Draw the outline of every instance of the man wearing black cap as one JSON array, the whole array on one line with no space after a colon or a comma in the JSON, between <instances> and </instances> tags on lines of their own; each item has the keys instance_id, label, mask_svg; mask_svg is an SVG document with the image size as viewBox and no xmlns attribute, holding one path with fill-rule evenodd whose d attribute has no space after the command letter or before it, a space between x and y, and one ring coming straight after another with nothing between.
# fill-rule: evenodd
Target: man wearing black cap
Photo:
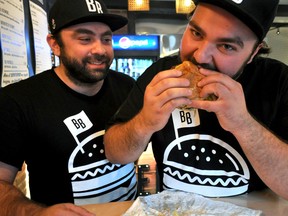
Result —
<instances>
[{"instance_id":1,"label":"man wearing black cap","mask_svg":"<svg viewBox=\"0 0 288 216\"><path fill-rule=\"evenodd\" d=\"M137 188L134 163L122 164L112 164L106 159L103 144L103 137L105 130L105 124L123 102L134 85L134 80L128 76L108 69L114 57L112 45L112 32L127 24L127 19L121 16L109 14L102 0L89 1L83 0L58 0L51 9L49 15L49 26L51 33L47 36L47 40L53 52L60 60L60 65L30 78L8 86L2 89L0 95L0 181L0 207L1 215L92 215L85 210L75 205L130 200L136 198ZM14 178L25 160L29 173L31 200L52 207L44 208L29 200L13 186Z\"/></svg>"},{"instance_id":2,"label":"man wearing black cap","mask_svg":"<svg viewBox=\"0 0 288 216\"><path fill-rule=\"evenodd\" d=\"M269 187L278 194L288 199L288 173L287 169L288 159L288 66L276 60L262 57L258 54L265 53L270 50L263 41L274 19L278 5L278 0L197 0L195 9L189 18L189 22L182 38L179 55L175 57L165 57L153 65L137 80L137 84L125 102L109 124L104 139L106 156L111 162L120 163L126 163L136 160L151 140L152 146L160 177L160 189L175 189L193 192L209 197L217 197L234 196ZM201 89L199 98L205 98L213 93L217 99L213 101L207 100L190 100L189 97L192 93L189 80L180 77L182 72L173 68L185 60L190 61L198 66L201 73L206 76L196 85ZM183 104L191 109L179 109Z\"/></svg>"}]
</instances>

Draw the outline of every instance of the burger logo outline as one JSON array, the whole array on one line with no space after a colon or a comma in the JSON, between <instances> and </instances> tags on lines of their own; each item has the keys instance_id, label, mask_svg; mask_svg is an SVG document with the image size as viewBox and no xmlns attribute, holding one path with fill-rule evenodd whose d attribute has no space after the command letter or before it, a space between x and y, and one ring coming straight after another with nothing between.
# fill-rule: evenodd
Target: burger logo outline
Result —
<instances>
[{"instance_id":1,"label":"burger logo outline","mask_svg":"<svg viewBox=\"0 0 288 216\"><path fill-rule=\"evenodd\" d=\"M193 192L209 197L228 196L238 195L244 193L248 190L248 184L250 177L250 173L247 165L245 161L242 157L233 147L219 139L206 134L190 134L188 135L182 136L170 143L167 147L164 153L163 163L164 167L163 182L165 188L171 188ZM174 158L176 154L178 157ZM180 157L179 161L176 160Z\"/></svg>"}]
</instances>

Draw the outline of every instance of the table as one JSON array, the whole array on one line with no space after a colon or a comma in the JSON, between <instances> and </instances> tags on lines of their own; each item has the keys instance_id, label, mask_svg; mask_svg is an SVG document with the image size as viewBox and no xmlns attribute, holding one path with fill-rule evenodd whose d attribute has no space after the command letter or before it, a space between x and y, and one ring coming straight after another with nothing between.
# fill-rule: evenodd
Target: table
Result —
<instances>
[{"instance_id":1,"label":"table","mask_svg":"<svg viewBox=\"0 0 288 216\"><path fill-rule=\"evenodd\" d=\"M89 211L96 214L96 216L120 216L126 212L133 203L133 201L124 201L122 202L115 202L99 204L84 205L83 207L87 209Z\"/></svg>"},{"instance_id":2,"label":"table","mask_svg":"<svg viewBox=\"0 0 288 216\"><path fill-rule=\"evenodd\" d=\"M283 199L275 194L271 190L267 189L262 191L257 191L239 196L224 198L213 198L213 200L216 200L228 202L241 206L253 209L262 210L265 216L288 216L288 201ZM133 203L133 201L125 201L123 202L118 202L98 204L86 205L82 206L91 212L96 213L96 216L120 216L128 210Z\"/></svg>"}]
</instances>

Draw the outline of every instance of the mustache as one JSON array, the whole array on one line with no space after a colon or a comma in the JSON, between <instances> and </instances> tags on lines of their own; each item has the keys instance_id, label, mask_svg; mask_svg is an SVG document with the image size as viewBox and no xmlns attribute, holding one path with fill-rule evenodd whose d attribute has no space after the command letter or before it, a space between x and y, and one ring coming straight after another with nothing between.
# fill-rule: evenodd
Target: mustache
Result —
<instances>
[{"instance_id":1,"label":"mustache","mask_svg":"<svg viewBox=\"0 0 288 216\"><path fill-rule=\"evenodd\" d=\"M87 57L84 58L84 61L92 62L95 61L99 61L106 62L106 63L110 61L110 57L109 59L106 55L92 54L94 55L91 55Z\"/></svg>"},{"instance_id":2,"label":"mustache","mask_svg":"<svg viewBox=\"0 0 288 216\"><path fill-rule=\"evenodd\" d=\"M199 63L193 58L189 58L191 59L187 59L190 61L194 64L200 67L205 69L218 71L217 68L212 65L205 63Z\"/></svg>"}]
</instances>

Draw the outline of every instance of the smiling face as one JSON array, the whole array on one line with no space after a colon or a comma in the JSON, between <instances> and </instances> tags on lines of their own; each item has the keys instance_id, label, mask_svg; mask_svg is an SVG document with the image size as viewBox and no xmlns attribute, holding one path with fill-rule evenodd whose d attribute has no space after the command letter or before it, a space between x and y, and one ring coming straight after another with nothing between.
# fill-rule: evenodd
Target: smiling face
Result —
<instances>
[{"instance_id":1,"label":"smiling face","mask_svg":"<svg viewBox=\"0 0 288 216\"><path fill-rule=\"evenodd\" d=\"M86 83L95 83L102 80L107 76L108 70L114 57L114 54L112 44L112 33L110 29L107 25L103 23L93 22L84 23L71 26L62 30L60 34L61 34L61 42L59 46L59 56L61 64L65 67L65 72L68 77L75 82Z\"/></svg>"},{"instance_id":2,"label":"smiling face","mask_svg":"<svg viewBox=\"0 0 288 216\"><path fill-rule=\"evenodd\" d=\"M188 60L200 64L202 67L214 70L219 71L231 77L235 77L242 71L244 66L252 60L260 47L256 35L243 23L231 14L221 8L207 4L199 4L196 8L183 35L180 50L181 60Z\"/></svg>"}]
</instances>

